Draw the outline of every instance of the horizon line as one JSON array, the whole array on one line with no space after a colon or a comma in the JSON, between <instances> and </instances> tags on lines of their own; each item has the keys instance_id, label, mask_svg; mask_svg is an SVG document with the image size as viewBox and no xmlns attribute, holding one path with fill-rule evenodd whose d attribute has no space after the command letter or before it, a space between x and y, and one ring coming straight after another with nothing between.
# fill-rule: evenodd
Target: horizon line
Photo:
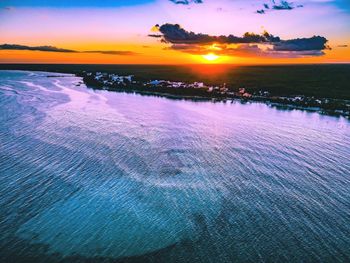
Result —
<instances>
[{"instance_id":1,"label":"horizon line","mask_svg":"<svg viewBox=\"0 0 350 263\"><path fill-rule=\"evenodd\" d=\"M192 65L201 66L266 66L301 65L350 65L350 61L348 62L326 62L294 63L282 63L284 62L278 63L237 63L239 64L229 63L186 63L181 64L179 63L163 63L165 64L159 63L29 63L25 62L17 63L0 63L0 65L114 65L119 66L117 65L124 66L194 66Z\"/></svg>"}]
</instances>

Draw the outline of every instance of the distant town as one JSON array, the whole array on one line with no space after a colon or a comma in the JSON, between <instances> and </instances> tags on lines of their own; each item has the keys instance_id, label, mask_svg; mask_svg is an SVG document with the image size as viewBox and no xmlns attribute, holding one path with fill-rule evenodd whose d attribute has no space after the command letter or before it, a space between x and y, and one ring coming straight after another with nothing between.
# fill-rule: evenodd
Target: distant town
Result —
<instances>
[{"instance_id":1,"label":"distant town","mask_svg":"<svg viewBox=\"0 0 350 263\"><path fill-rule=\"evenodd\" d=\"M150 80L148 81L138 80L132 75L120 75L111 73L83 71L75 75L82 77L85 84L89 87L113 91L133 92L143 94L150 94L176 98L230 102L238 99L244 101L260 101L276 107L291 108L313 111L323 114L342 116L350 119L350 100L325 98L318 98L314 96L310 97L302 95L286 96L278 96L271 94L268 90L251 91L244 87L229 87L224 83L218 86L208 85L202 82L185 83L180 81L158 80Z\"/></svg>"}]
</instances>

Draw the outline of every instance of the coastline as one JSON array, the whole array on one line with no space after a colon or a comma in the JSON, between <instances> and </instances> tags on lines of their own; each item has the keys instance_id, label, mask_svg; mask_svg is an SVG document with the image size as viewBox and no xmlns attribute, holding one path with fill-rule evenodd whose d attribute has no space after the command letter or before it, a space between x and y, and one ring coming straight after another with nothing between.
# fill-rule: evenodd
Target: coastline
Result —
<instances>
[{"instance_id":1,"label":"coastline","mask_svg":"<svg viewBox=\"0 0 350 263\"><path fill-rule=\"evenodd\" d=\"M320 113L318 114L346 118L350 120L350 100L346 100L323 98L321 99L325 101L330 101L338 103L340 100L343 105L340 107L331 109L317 105L308 106L300 105L299 100L292 104L292 100L283 96L269 96L253 95L245 92L241 93L227 92L221 88L218 89L219 93L214 93L203 95L203 92L195 95L189 95L174 93L180 89L178 88L173 88L169 89L169 87L164 88L160 87L156 91L152 85L147 86L148 90L141 86L134 85L130 83L129 85L124 83L121 85L112 84L106 85L106 81L103 82L90 77L92 75L87 75L86 72L74 74L78 77L81 77L84 84L89 88L100 90L105 90L113 92L117 92L134 93L142 95L164 97L169 99L173 99L197 101L206 101L230 103L237 101L244 103L252 102L259 103L263 103L269 106L287 110L293 110L293 109ZM307 100L311 101L320 100L313 97L312 98L301 95L297 96ZM200 89L198 88L191 88L192 92ZM347 109L344 110L344 104ZM144 87L147 84L143 84ZM187 87L185 90L189 90Z\"/></svg>"},{"instance_id":2,"label":"coastline","mask_svg":"<svg viewBox=\"0 0 350 263\"><path fill-rule=\"evenodd\" d=\"M283 110L300 110L310 112L316 112L322 115L325 115L337 117L343 117L350 120L350 100L332 99L333 100L348 103L349 106L346 110L342 109L327 109L321 106L303 106L293 103L289 100L286 102L281 102L287 97L283 96L279 96L267 97L252 95L249 97L245 97L232 95L228 96L223 94L201 94L190 95L174 93L168 91L158 90L148 90L136 85L122 86L124 87L116 86L104 86L103 83L92 81L86 78L86 71L76 72L69 72L61 70L57 71L34 70L8 69L8 70L15 71L40 72L50 74L62 74L57 76L53 75L49 75L45 77L69 77L73 76L81 78L81 82L75 86L79 86L83 83L89 88L99 90L104 90L114 92L134 93L146 96L153 96L162 97L170 99L180 100L203 101L230 103L236 102L247 103L252 102L259 103L263 103L271 107L274 107ZM325 100L330 100L327 98L322 98ZM1 70L7 70L7 69L0 69Z\"/></svg>"},{"instance_id":3,"label":"coastline","mask_svg":"<svg viewBox=\"0 0 350 263\"><path fill-rule=\"evenodd\" d=\"M243 99L239 98L204 97L196 96L186 96L176 95L168 93L154 92L150 92L135 90L125 90L121 89L119 90L104 88L100 88L92 86L88 84L84 83L86 86L88 88L96 90L103 90L111 92L118 92L134 94L138 94L144 96L153 96L165 98L175 100L185 100L198 102L203 101L215 103L220 102L231 104L229 103L239 102L243 104L248 103L261 103L279 110L299 110L309 112L317 113L321 115L336 117L342 117L348 119L350 122L350 114L342 114L334 112L330 112L318 107L304 107L296 105L273 102L266 100Z\"/></svg>"}]
</instances>

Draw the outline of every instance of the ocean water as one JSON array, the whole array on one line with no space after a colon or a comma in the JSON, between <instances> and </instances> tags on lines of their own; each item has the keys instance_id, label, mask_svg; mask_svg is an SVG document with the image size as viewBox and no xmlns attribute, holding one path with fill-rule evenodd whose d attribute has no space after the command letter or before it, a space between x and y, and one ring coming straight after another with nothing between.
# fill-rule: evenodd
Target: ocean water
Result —
<instances>
[{"instance_id":1,"label":"ocean water","mask_svg":"<svg viewBox=\"0 0 350 263\"><path fill-rule=\"evenodd\" d=\"M279 110L260 103L219 103L172 100L157 97L93 90L77 84L81 79L68 75L40 72L0 71L0 262L261 262L350 262L350 124L349 120L296 110Z\"/></svg>"}]
</instances>

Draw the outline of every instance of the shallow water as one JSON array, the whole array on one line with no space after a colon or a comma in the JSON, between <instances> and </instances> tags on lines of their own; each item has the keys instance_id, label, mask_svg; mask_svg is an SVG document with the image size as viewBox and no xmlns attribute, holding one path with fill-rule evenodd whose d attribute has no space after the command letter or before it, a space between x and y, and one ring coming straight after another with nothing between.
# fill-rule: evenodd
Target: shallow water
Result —
<instances>
[{"instance_id":1,"label":"shallow water","mask_svg":"<svg viewBox=\"0 0 350 263\"><path fill-rule=\"evenodd\" d=\"M270 262L300 261L348 262L350 258L350 124L348 120L295 110L283 111L260 104L194 102L87 89L84 85L76 86L80 79L73 76L39 72L0 71L0 262L119 262Z\"/></svg>"}]
</instances>

